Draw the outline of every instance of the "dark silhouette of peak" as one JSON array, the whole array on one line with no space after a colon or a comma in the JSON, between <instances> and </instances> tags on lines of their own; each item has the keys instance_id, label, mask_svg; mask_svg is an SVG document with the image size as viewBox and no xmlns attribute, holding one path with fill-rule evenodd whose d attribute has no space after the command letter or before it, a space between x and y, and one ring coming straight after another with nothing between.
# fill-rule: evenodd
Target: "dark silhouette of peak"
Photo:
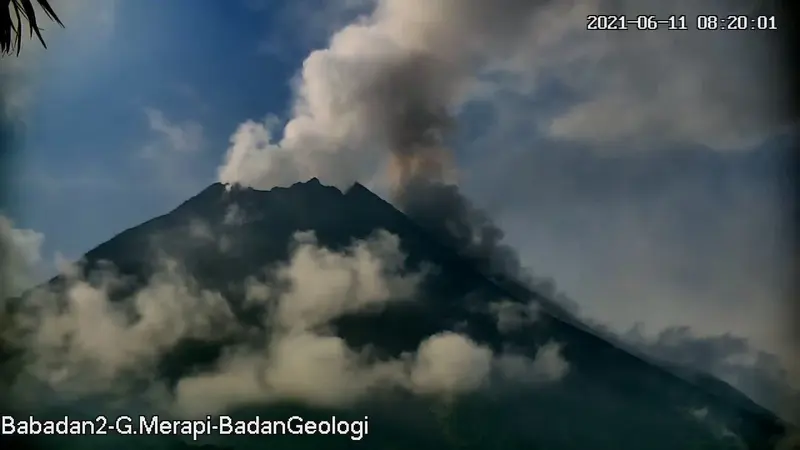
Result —
<instances>
[{"instance_id":1,"label":"dark silhouette of peak","mask_svg":"<svg viewBox=\"0 0 800 450\"><path fill-rule=\"evenodd\" d=\"M347 191L347 193L353 192L355 194L353 195L359 194L363 194L380 198L373 193L367 188L360 183L359 182L355 182Z\"/></svg>"},{"instance_id":2,"label":"dark silhouette of peak","mask_svg":"<svg viewBox=\"0 0 800 450\"><path fill-rule=\"evenodd\" d=\"M426 263L435 267L425 282L419 301L373 315L345 317L334 324L334 331L354 348L370 348L388 356L415 350L423 339L439 332L457 329L493 349L516 348L533 357L541 345L552 339L563 344L563 356L571 367L566 377L557 383L503 400L470 398L459 405L454 433L470 440L468 446L398 431L393 421L371 425L370 448L401 448L403 443L428 448L511 448L562 449L605 448L618 450L750 448L767 450L786 428L779 420L735 391L707 381L703 385L687 380L599 335L555 303L513 279L488 274L358 182L343 192L314 178L306 182L264 191L215 183L169 213L125 231L85 254L85 269L88 274L103 260L111 261L125 275L144 281L155 271L154 254L176 255L201 286L221 292L234 306L236 312L249 320L239 286L248 278L289 258L291 237L298 231L314 231L320 245L337 250L383 229L399 237L410 270ZM534 300L542 305L543 316L534 324L510 334L502 332L488 310L503 299L519 303ZM192 358L206 359L209 364L220 352L174 355L165 367L170 377L194 370ZM701 409L713 411L713 423L701 423L690 411ZM127 290L115 294L120 299L132 293ZM497 439L509 444L491 444ZM218 245L224 236L225 246Z\"/></svg>"}]
</instances>

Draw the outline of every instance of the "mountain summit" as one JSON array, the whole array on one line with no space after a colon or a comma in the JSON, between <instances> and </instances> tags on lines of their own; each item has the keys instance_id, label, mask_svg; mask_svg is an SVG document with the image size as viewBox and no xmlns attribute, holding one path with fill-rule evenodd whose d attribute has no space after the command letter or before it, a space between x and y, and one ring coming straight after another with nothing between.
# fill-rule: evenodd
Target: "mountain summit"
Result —
<instances>
[{"instance_id":1,"label":"mountain summit","mask_svg":"<svg viewBox=\"0 0 800 450\"><path fill-rule=\"evenodd\" d=\"M561 307L510 277L487 273L476 260L458 252L431 229L409 217L358 183L344 192L314 180L264 192L215 183L167 214L125 231L85 254L79 271L58 277L23 300L19 313L39 314L37 324L23 331L27 361L43 362L34 367L61 367L59 385L48 385L47 391L60 396L65 378L76 376L69 392L108 385L108 389L83 395L95 402L113 397L116 405L177 415L231 414L245 417L370 417L369 432L360 442L340 436L252 436L240 439L208 438L221 448L292 447L354 448L360 445L378 449L403 448L414 445L425 448L626 449L769 449L785 429L777 418L719 382L693 383L599 336ZM57 347L42 349L43 338L78 322ZM50 309L42 299L62 305ZM63 401L52 411L63 411Z\"/></svg>"}]
</instances>

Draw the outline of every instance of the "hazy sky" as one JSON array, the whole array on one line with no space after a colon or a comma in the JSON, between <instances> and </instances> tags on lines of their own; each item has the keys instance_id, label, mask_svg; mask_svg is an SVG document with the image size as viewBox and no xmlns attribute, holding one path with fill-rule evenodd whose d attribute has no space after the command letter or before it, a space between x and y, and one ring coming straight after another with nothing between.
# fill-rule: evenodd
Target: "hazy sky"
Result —
<instances>
[{"instance_id":1,"label":"hazy sky","mask_svg":"<svg viewBox=\"0 0 800 450\"><path fill-rule=\"evenodd\" d=\"M544 6L520 37L466 79L453 140L461 185L476 204L492 212L533 272L551 278L590 317L624 331L640 321L651 334L669 326L688 325L699 335L730 333L750 338L758 347L785 354L786 232L779 186L788 145L787 129L775 112L780 98L777 57L760 38L673 32L611 34L585 31L585 16L598 9L600 1L578 0ZM297 77L310 50L327 47L328 37L370 7L371 1L150 0L53 2L68 27L63 31L48 23L48 51L28 42L22 57L0 69L13 88L9 104L17 121L20 150L14 176L16 191L8 214L18 228L37 230L45 236L41 251L45 267L58 253L72 259L123 230L168 211L215 180L237 126L247 120L281 124L290 118ZM669 8L656 2L640 2L639 8L664 16ZM698 11L693 2L675 2L673 10ZM708 0L704 8L721 4Z\"/></svg>"}]
</instances>

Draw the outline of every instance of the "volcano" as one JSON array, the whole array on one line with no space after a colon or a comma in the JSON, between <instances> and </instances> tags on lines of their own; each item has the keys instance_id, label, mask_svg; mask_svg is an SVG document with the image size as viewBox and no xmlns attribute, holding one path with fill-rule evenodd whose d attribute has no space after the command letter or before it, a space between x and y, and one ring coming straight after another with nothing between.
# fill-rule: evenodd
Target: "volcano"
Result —
<instances>
[{"instance_id":1,"label":"volcano","mask_svg":"<svg viewBox=\"0 0 800 450\"><path fill-rule=\"evenodd\" d=\"M85 254L80 267L84 279L112 264L117 274L134 281L112 288L109 302L125 302L161 270L154 262L154 253L174 256L201 289L220 293L241 322L259 324L247 303L246 281L291 259L297 232L313 232L316 245L332 252L345 250L354 242L368 240L378 229L395 236L404 255L401 271L426 273L415 302L400 302L377 312L345 314L337 318L326 331L343 339L351 349L367 350L384 359L415 351L427 337L454 331L497 353L510 348L533 359L547 342L557 342L568 370L554 382L524 388L506 387L435 400L401 392L371 397L346 406L309 404L302 401L258 402L230 408L225 414L242 416L359 417L370 414L370 434L359 442L333 436L209 436L205 443L160 436L162 448L352 448L393 449L397 448L552 449L771 449L789 426L726 384L711 377L680 374L595 331L557 303L517 280L488 272L479 263L455 250L424 225L409 217L358 183L344 192L314 180L265 191L213 184L169 213L125 231ZM213 342L185 339L163 354L157 365L159 377L169 380L167 389L175 389L180 378L212 366L223 357L230 340ZM536 319L507 333L490 311L502 302L536 306ZM41 289L68 292L71 281L59 275ZM87 415L102 413L92 402L82 408ZM129 436L110 445L120 448L136 439ZM12 311L25 309L25 296L14 304ZM47 413L59 418L62 410L55 408ZM103 441L84 440L95 449Z\"/></svg>"}]
</instances>

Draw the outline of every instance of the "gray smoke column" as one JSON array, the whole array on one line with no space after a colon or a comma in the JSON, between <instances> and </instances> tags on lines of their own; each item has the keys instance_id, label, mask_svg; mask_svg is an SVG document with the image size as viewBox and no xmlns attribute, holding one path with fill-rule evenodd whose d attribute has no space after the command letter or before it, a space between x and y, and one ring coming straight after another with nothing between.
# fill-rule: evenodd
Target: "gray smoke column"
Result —
<instances>
[{"instance_id":1,"label":"gray smoke column","mask_svg":"<svg viewBox=\"0 0 800 450\"><path fill-rule=\"evenodd\" d=\"M517 50L524 42L524 37L544 0L380 0L368 16L362 17L333 35L328 48L312 52L305 61L296 89L293 117L286 123L280 141L274 141L269 123L245 122L234 135L225 162L219 173L220 181L263 189L287 185L316 176L324 183L344 188L356 181L377 181L390 185L394 202L408 213L452 237L453 244L473 255L504 260L503 265L519 266L509 250L495 251L502 233L465 201L452 182L451 151L444 145L447 135L454 125L454 113L467 94L473 76L488 60Z\"/></svg>"}]
</instances>

